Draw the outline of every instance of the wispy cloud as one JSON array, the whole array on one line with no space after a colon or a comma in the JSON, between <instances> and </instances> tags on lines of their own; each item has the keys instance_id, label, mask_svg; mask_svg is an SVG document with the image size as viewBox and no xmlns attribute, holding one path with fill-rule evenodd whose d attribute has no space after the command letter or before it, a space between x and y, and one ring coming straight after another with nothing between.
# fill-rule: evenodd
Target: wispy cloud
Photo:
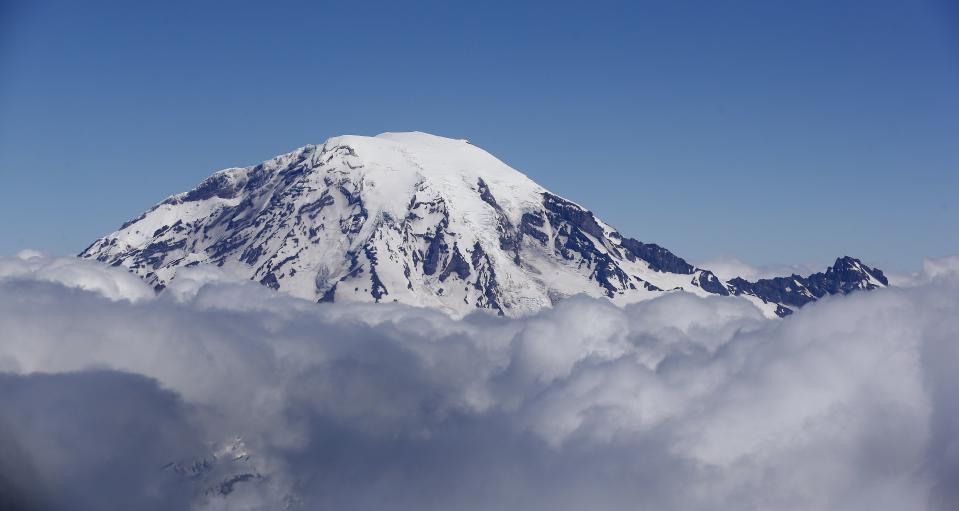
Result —
<instances>
[{"instance_id":1,"label":"wispy cloud","mask_svg":"<svg viewBox=\"0 0 959 511\"><path fill-rule=\"evenodd\" d=\"M721 257L697 263L698 267L711 270L715 274L722 279L729 280L738 277L751 281L768 278L785 277L796 274L805 276L816 272L825 271L827 264L780 265L762 266L755 266L734 257Z\"/></svg>"}]
</instances>

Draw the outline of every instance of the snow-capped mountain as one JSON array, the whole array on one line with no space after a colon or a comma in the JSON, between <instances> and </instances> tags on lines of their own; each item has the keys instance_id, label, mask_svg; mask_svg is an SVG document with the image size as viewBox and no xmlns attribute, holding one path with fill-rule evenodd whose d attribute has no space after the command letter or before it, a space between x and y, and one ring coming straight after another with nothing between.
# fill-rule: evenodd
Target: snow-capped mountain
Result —
<instances>
[{"instance_id":1,"label":"snow-capped mountain","mask_svg":"<svg viewBox=\"0 0 959 511\"><path fill-rule=\"evenodd\" d=\"M206 456L188 460L170 463L163 468L171 471L182 479L195 483L195 490L205 495L225 496L230 494L238 484L259 480L264 477L251 460L251 456L242 438L236 436L230 440L217 445L213 451Z\"/></svg>"},{"instance_id":2,"label":"snow-capped mountain","mask_svg":"<svg viewBox=\"0 0 959 511\"><path fill-rule=\"evenodd\" d=\"M321 145L310 145L252 167L230 168L215 173L191 191L172 196L87 248L80 256L126 267L161 290L185 267L211 263L229 273L302 298L319 301L397 302L439 308L458 317L480 308L511 316L534 312L568 296L583 293L624 304L679 290L699 294L742 295L769 314L782 316L822 296L888 285L883 273L849 257L841 258L824 273L747 282L742 279L722 280L708 270L696 268L664 248L625 237L582 206L551 193L478 147L467 142L417 132L331 138Z\"/></svg>"},{"instance_id":3,"label":"snow-capped mountain","mask_svg":"<svg viewBox=\"0 0 959 511\"><path fill-rule=\"evenodd\" d=\"M205 509L209 508L222 509L249 508L240 504L244 498L242 490L254 487L260 492L272 496L275 500L271 509L297 509L299 502L297 495L284 482L274 477L273 467L262 462L260 458L248 448L243 438L235 436L230 439L212 446L212 451L198 457L169 463L162 468L168 475L172 475L177 483L187 485L185 489L199 502L205 501L214 505L198 507Z\"/></svg>"}]
</instances>

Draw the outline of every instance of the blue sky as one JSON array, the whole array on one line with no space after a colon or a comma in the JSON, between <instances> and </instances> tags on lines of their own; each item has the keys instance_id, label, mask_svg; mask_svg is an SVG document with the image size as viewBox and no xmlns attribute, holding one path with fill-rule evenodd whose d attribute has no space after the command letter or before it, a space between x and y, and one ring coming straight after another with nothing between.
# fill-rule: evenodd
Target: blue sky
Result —
<instances>
[{"instance_id":1,"label":"blue sky","mask_svg":"<svg viewBox=\"0 0 959 511\"><path fill-rule=\"evenodd\" d=\"M947 0L756 2L332 2L61 2L0 0L0 255L30 247L58 254L74 253L168 195L189 189L217 168L250 164L338 134L412 130L470 139L555 192L584 204L626 234L661 244L694 262L730 255L754 264L825 263L845 253L896 271L916 267L924 256L959 254L959 9Z\"/></svg>"}]
</instances>

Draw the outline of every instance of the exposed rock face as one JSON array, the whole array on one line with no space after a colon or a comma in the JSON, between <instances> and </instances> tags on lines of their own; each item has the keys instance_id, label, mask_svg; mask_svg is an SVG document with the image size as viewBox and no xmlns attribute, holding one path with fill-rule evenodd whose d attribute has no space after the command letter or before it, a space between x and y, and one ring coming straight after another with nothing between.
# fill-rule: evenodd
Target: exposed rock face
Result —
<instances>
[{"instance_id":1,"label":"exposed rock face","mask_svg":"<svg viewBox=\"0 0 959 511\"><path fill-rule=\"evenodd\" d=\"M795 274L789 277L780 277L749 282L741 278L731 279L728 284L736 295L751 295L759 297L770 303L775 303L780 306L775 312L781 316L791 314L793 310L827 295L843 294L862 289L874 289L887 286L889 282L881 270L868 267L856 259L847 256L837 259L835 263L824 272L816 273L804 278Z\"/></svg>"},{"instance_id":2,"label":"exposed rock face","mask_svg":"<svg viewBox=\"0 0 959 511\"><path fill-rule=\"evenodd\" d=\"M263 472L259 460L250 452L242 438L235 437L212 447L212 451L200 457L172 462L161 468L175 476L180 483L185 485L200 500L228 497L240 488L252 485L262 486L273 485L270 490L278 495L282 509L291 508L296 501L295 495L287 489L278 487L276 481L271 481L271 474L268 467Z\"/></svg>"},{"instance_id":3,"label":"exposed rock face","mask_svg":"<svg viewBox=\"0 0 959 511\"><path fill-rule=\"evenodd\" d=\"M726 283L707 270L696 268L664 248L625 237L583 207L553 194L484 151L465 142L419 133L387 133L376 137L338 136L319 146L308 146L255 166L220 170L190 192L174 195L84 250L80 256L126 267L162 290L182 268L206 263L277 290L316 301L393 301L438 308L459 316L481 308L505 315L522 315L551 305L555 300L577 293L606 297L620 304L644 300L673 290L747 297L769 314L783 315L821 296L883 286L887 283L883 274L851 258L842 258L825 273L748 282L737 278Z\"/></svg>"}]
</instances>

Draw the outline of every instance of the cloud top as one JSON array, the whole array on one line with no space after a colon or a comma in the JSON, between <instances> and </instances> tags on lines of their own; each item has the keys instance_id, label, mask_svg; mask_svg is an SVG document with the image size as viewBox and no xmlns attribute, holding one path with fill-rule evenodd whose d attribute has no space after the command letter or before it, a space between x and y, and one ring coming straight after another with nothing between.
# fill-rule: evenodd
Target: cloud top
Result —
<instances>
[{"instance_id":1,"label":"cloud top","mask_svg":"<svg viewBox=\"0 0 959 511\"><path fill-rule=\"evenodd\" d=\"M157 296L124 273L83 261L31 257L0 260L0 399L7 411L0 420L2 497L38 509L256 509L332 507L342 509L796 509L952 509L957 506L959 393L959 283L954 272L936 270L917 285L827 298L784 320L769 320L743 299L673 294L624 308L578 296L529 318L505 319L478 314L456 321L438 312L390 304L313 304L209 273L197 273L178 288ZM234 437L243 438L243 456L228 455L217 446ZM206 468L194 472L164 468L169 462Z\"/></svg>"}]
</instances>

